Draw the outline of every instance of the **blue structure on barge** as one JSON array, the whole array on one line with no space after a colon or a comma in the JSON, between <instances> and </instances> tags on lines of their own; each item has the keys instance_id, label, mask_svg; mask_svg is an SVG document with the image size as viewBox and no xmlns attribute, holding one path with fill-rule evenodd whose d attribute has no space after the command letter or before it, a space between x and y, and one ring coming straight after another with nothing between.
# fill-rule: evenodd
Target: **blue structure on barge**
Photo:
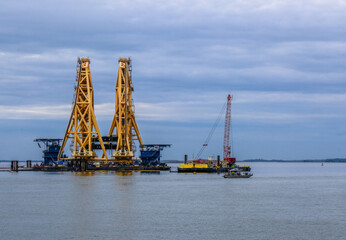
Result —
<instances>
[{"instance_id":1,"label":"blue structure on barge","mask_svg":"<svg viewBox=\"0 0 346 240\"><path fill-rule=\"evenodd\" d=\"M43 143L45 145L45 149L43 151L43 165L45 165L56 164L58 160L58 155L60 150L61 144L62 139L55 139L41 138L39 139L35 139L34 142L37 142L39 147L41 148L41 147L40 143ZM62 158L63 157L66 158L67 156L63 154Z\"/></svg>"},{"instance_id":2,"label":"blue structure on barge","mask_svg":"<svg viewBox=\"0 0 346 240\"><path fill-rule=\"evenodd\" d=\"M139 146L145 150L141 150L140 158L142 161L142 165L145 166L157 166L162 165L160 161L161 153L161 152L165 147L169 147L172 145L170 144L147 144Z\"/></svg>"}]
</instances>

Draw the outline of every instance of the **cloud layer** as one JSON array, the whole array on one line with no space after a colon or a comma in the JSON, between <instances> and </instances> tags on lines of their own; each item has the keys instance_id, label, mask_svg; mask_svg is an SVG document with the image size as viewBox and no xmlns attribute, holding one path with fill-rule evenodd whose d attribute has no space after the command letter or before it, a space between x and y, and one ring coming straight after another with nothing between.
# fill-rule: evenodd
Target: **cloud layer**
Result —
<instances>
[{"instance_id":1,"label":"cloud layer","mask_svg":"<svg viewBox=\"0 0 346 240\"><path fill-rule=\"evenodd\" d=\"M27 140L43 133L38 129L43 123L47 135L60 135L70 113L75 75L75 67L78 56L90 57L94 87L97 119L102 122L111 121L114 107L114 90L118 57L133 57L133 67L134 97L137 117L142 126L143 137L152 141L173 143L174 148L166 158L180 158L184 153L195 151L196 143L205 137L230 91L234 96L232 115L233 129L241 158L255 157L300 158L339 157L346 155L342 147L346 134L343 122L346 116L346 73L344 65L346 61L345 2L321 0L308 2L296 0L213 1L209 0L175 1L78 1L44 1L0 1L0 120L3 124L0 128L0 135L6 140L23 133L22 122L31 127L25 133L27 137L17 143L30 149ZM15 155L1 148L5 141L0 139L0 150L6 152L3 158L23 158L27 153ZM214 138L222 145L222 126ZM210 150L210 154L219 153L222 148L216 144ZM298 139L304 139L307 149L299 148L302 144ZM40 152L31 154L32 158L40 158ZM288 154L287 145L296 150ZM16 148L6 143L6 149ZM273 143L278 151L270 150ZM297 143L292 143L290 139L296 139ZM48 127L53 121L56 126Z\"/></svg>"}]
</instances>

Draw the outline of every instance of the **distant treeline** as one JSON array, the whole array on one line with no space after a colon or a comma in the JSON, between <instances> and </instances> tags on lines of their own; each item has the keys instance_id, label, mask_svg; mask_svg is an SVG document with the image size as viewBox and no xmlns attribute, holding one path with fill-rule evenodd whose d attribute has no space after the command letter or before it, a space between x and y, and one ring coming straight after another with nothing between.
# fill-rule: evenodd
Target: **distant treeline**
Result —
<instances>
[{"instance_id":1,"label":"distant treeline","mask_svg":"<svg viewBox=\"0 0 346 240\"><path fill-rule=\"evenodd\" d=\"M185 161L179 160L161 160L161 162L166 163L182 163Z\"/></svg>"},{"instance_id":2,"label":"distant treeline","mask_svg":"<svg viewBox=\"0 0 346 240\"><path fill-rule=\"evenodd\" d=\"M262 159L255 159L241 160L236 162L346 162L346 159L342 158L335 158L333 159L315 159L297 160L280 160L274 159L270 160Z\"/></svg>"}]
</instances>

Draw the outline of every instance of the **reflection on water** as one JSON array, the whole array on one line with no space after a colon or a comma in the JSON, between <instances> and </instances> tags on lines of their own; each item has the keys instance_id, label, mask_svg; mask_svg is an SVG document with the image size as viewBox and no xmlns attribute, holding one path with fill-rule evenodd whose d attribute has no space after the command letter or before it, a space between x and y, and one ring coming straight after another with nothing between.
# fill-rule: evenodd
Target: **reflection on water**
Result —
<instances>
[{"instance_id":1,"label":"reflection on water","mask_svg":"<svg viewBox=\"0 0 346 240\"><path fill-rule=\"evenodd\" d=\"M95 173L99 175L99 174L103 174L107 175L110 174L114 174L118 176L131 176L133 175L133 171L110 171L106 170L94 171L95 170L91 171L75 172L73 172L74 177L75 176L91 176L95 175ZM63 172L55 172L58 174L66 174ZM160 174L159 170L154 173Z\"/></svg>"},{"instance_id":2,"label":"reflection on water","mask_svg":"<svg viewBox=\"0 0 346 240\"><path fill-rule=\"evenodd\" d=\"M85 171L81 172L73 172L74 176L93 176L95 173L95 171Z\"/></svg>"},{"instance_id":3,"label":"reflection on water","mask_svg":"<svg viewBox=\"0 0 346 240\"><path fill-rule=\"evenodd\" d=\"M133 175L133 171L112 171L113 174L113 172L118 176L132 176Z\"/></svg>"}]
</instances>

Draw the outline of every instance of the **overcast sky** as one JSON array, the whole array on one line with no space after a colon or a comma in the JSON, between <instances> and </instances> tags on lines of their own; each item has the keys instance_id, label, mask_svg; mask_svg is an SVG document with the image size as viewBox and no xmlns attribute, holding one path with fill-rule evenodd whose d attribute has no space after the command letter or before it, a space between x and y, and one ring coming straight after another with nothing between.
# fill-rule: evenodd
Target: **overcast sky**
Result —
<instances>
[{"instance_id":1,"label":"overcast sky","mask_svg":"<svg viewBox=\"0 0 346 240\"><path fill-rule=\"evenodd\" d=\"M76 72L76 61L78 57L89 57L91 61L91 72L94 86L96 118L103 135L107 135L114 113L114 94L118 57L131 57L133 61L133 79L136 116L144 143L172 143L172 147L163 153L163 159L183 159L183 155L198 152L216 119L228 93L233 94L232 112L233 154L239 159L259 158L272 159L313 159L346 157L346 1L318 0L311 1L293 0L286 1L268 0L234 1L200 0L180 1L118 1L114 0L82 1L3 1L0 5L0 159L11 160L41 159L41 151L34 142L33 138L46 137L62 138L70 115ZM203 156L222 155L224 116Z\"/></svg>"}]
</instances>

